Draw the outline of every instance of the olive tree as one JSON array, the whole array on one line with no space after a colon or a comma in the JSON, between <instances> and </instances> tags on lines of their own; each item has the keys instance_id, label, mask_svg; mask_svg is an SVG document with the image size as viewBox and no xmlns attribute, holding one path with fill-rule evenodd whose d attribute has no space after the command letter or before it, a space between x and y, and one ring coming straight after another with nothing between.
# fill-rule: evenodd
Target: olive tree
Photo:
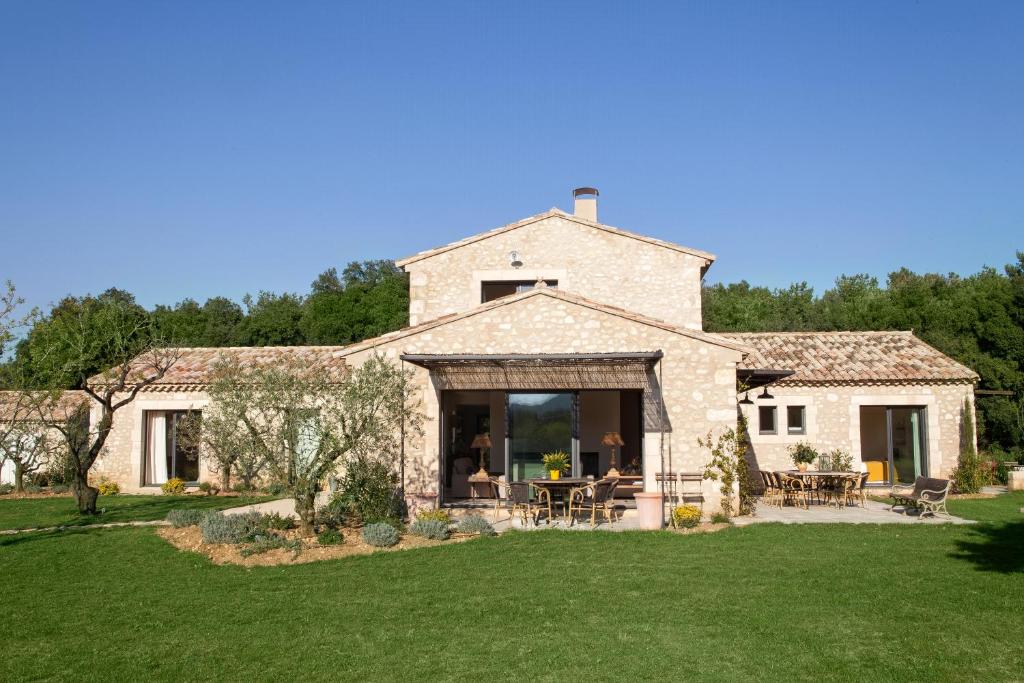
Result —
<instances>
[{"instance_id":1,"label":"olive tree","mask_svg":"<svg viewBox=\"0 0 1024 683\"><path fill-rule=\"evenodd\" d=\"M410 390L410 373L379 355L373 355L360 365L351 369L335 361L293 357L267 365L242 365L228 360L221 365L211 386L210 402L204 414L202 430L208 434L202 439L206 450L228 444L237 451L237 458L264 464L270 476L283 484L294 498L302 534L311 535L316 520L315 499L328 477L350 458L370 455L398 462L404 437L420 432L421 424L419 407ZM210 454L223 465L231 456ZM213 429L223 430L223 436L213 436ZM212 422L206 414L217 416Z\"/></svg>"},{"instance_id":2,"label":"olive tree","mask_svg":"<svg viewBox=\"0 0 1024 683\"><path fill-rule=\"evenodd\" d=\"M140 391L163 378L181 355L177 349L163 347L153 334L149 315L133 302L115 293L106 293L98 297L67 298L48 316L37 321L25 343L19 347L23 370L33 390L48 390L51 400L38 404L40 417L47 410L53 428L63 437L73 478L72 488L80 514L95 514L98 490L89 484L89 473L111 433L115 414L133 402ZM80 389L92 400L82 402L68 401L62 395L67 388ZM93 375L100 362L105 369Z\"/></svg>"},{"instance_id":3,"label":"olive tree","mask_svg":"<svg viewBox=\"0 0 1024 683\"><path fill-rule=\"evenodd\" d=\"M16 492L23 492L26 478L49 466L66 446L53 427L51 403L54 398L49 392L27 391L4 392L0 404L0 468L9 461L14 467L14 484Z\"/></svg>"}]
</instances>

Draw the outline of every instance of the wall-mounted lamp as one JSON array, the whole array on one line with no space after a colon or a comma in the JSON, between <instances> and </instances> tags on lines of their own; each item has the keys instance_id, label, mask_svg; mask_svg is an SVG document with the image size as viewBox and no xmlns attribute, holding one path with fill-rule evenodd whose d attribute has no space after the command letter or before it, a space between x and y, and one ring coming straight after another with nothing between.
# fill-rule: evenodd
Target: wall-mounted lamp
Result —
<instances>
[{"instance_id":1,"label":"wall-mounted lamp","mask_svg":"<svg viewBox=\"0 0 1024 683\"><path fill-rule=\"evenodd\" d=\"M767 387L768 386L765 386L761 395L758 396L759 399L773 399L774 397L773 395L769 394Z\"/></svg>"},{"instance_id":2,"label":"wall-mounted lamp","mask_svg":"<svg viewBox=\"0 0 1024 683\"><path fill-rule=\"evenodd\" d=\"M743 399L739 401L739 404L744 405L751 405L755 402L749 399L749 392L745 392L744 397Z\"/></svg>"},{"instance_id":3,"label":"wall-mounted lamp","mask_svg":"<svg viewBox=\"0 0 1024 683\"><path fill-rule=\"evenodd\" d=\"M517 251L511 251L509 254L509 260L511 268L520 268L523 264Z\"/></svg>"}]
</instances>

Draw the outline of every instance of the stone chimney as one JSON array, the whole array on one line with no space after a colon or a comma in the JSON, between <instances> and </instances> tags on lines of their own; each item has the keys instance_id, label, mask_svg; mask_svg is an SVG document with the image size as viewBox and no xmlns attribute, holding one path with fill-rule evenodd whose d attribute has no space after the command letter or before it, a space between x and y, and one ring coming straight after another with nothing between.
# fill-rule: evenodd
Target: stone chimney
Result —
<instances>
[{"instance_id":1,"label":"stone chimney","mask_svg":"<svg viewBox=\"0 0 1024 683\"><path fill-rule=\"evenodd\" d=\"M574 200L574 216L597 223L597 198L600 194L596 188L588 187L580 187L573 190Z\"/></svg>"}]
</instances>

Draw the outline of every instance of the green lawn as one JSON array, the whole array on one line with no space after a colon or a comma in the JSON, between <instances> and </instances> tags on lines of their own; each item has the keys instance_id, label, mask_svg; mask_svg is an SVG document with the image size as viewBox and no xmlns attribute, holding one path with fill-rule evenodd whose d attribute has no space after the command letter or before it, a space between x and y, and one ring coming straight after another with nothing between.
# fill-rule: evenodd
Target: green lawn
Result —
<instances>
[{"instance_id":1,"label":"green lawn","mask_svg":"<svg viewBox=\"0 0 1024 683\"><path fill-rule=\"evenodd\" d=\"M201 556L176 551L147 529L86 529L0 538L5 619L0 620L0 680L46 679L397 680L644 680L649 679L772 680L1020 680L1024 671L1024 534L1023 495L987 501L963 501L956 513L999 521L969 527L948 525L756 525L698 537L659 533L518 532L459 544L288 567L248 569L213 565Z\"/></svg>"},{"instance_id":2,"label":"green lawn","mask_svg":"<svg viewBox=\"0 0 1024 683\"><path fill-rule=\"evenodd\" d=\"M101 496L98 500L97 508L105 510L100 514L92 516L79 516L74 500L69 497L57 497L30 499L18 499L0 498L0 529L21 529L60 526L81 526L117 522L158 520L165 518L171 508L221 509L239 506L271 499L267 497L236 497L119 495L115 496Z\"/></svg>"}]
</instances>

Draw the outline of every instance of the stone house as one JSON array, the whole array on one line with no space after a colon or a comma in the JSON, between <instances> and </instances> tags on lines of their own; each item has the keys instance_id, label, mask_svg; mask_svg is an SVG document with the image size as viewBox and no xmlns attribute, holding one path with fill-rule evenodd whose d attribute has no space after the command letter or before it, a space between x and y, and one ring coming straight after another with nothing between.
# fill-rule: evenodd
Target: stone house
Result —
<instances>
[{"instance_id":1,"label":"stone house","mask_svg":"<svg viewBox=\"0 0 1024 683\"><path fill-rule=\"evenodd\" d=\"M735 426L739 410L748 417L753 467L791 468L785 448L803 439L822 449L843 448L881 484L919 474L948 475L958 456L964 401L971 407L976 374L907 333L710 334L702 330L701 283L714 255L598 223L596 190L580 188L572 215L557 209L396 261L410 277L410 327L345 347L187 349L171 372L119 413L96 475L117 480L125 490L143 491L174 475L194 482L213 477L200 454L186 452L175 442L175 426L186 410L203 410L207 373L221 355L236 355L241 362L270 362L289 354L352 367L379 353L413 370L425 417L424 435L406 444L405 489L422 503L454 504L474 494L473 474L483 467L489 475L516 481L541 474L541 453L559 449L570 455L572 475L602 477L612 469L620 474L620 496L657 488L656 473L700 471L708 458L696 439ZM717 484L704 481L702 494L709 505L717 505ZM476 436L489 434L490 449L473 447Z\"/></svg>"}]
</instances>

